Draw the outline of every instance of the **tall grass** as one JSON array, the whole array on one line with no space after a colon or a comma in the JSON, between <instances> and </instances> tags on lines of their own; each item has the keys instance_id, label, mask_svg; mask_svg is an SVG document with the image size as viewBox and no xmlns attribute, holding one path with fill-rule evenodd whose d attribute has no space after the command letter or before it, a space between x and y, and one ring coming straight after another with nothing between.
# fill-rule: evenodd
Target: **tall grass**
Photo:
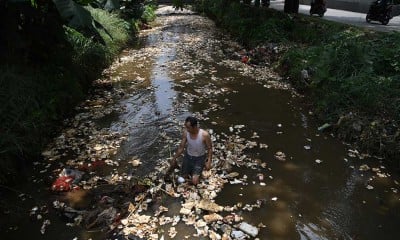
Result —
<instances>
[{"instance_id":1,"label":"tall grass","mask_svg":"<svg viewBox=\"0 0 400 240\"><path fill-rule=\"evenodd\" d=\"M66 38L70 44L73 52L71 58L73 64L77 66L75 71L80 71L82 76L84 76L87 80L82 84L87 88L90 84L92 79L99 75L99 69L103 68L109 64L112 58L112 56L108 51L107 47L91 39L86 37L82 34L74 29L64 26Z\"/></svg>"},{"instance_id":2,"label":"tall grass","mask_svg":"<svg viewBox=\"0 0 400 240\"><path fill-rule=\"evenodd\" d=\"M2 158L0 162L0 182L16 180L19 175L15 175L15 171L25 163L37 161L41 150L49 137L53 134L57 127L56 123L68 114L70 110L83 96L83 90L75 76L66 72L61 68L55 69L50 66L39 69L34 69L28 66L12 66L6 65L0 67L0 85L2 86L0 90L0 114L1 128L0 149Z\"/></svg>"},{"instance_id":3,"label":"tall grass","mask_svg":"<svg viewBox=\"0 0 400 240\"><path fill-rule=\"evenodd\" d=\"M147 23L154 21L156 17L155 11L157 8L157 6L153 3L149 4L144 6L144 10L141 16L141 20Z\"/></svg>"},{"instance_id":4,"label":"tall grass","mask_svg":"<svg viewBox=\"0 0 400 240\"><path fill-rule=\"evenodd\" d=\"M362 112L369 115L383 115L396 121L400 121L400 107L399 103L400 89L400 60L399 55L400 48L397 43L400 38L400 34L396 33L384 34L356 34L352 32L335 34L335 41L319 46L291 50L284 57L284 61L291 63L291 67L287 74L291 77L293 83L311 91L315 99L317 109L324 117L331 121L346 112L353 111ZM309 85L305 87L299 73L301 69L312 69L313 74Z\"/></svg>"}]
</instances>

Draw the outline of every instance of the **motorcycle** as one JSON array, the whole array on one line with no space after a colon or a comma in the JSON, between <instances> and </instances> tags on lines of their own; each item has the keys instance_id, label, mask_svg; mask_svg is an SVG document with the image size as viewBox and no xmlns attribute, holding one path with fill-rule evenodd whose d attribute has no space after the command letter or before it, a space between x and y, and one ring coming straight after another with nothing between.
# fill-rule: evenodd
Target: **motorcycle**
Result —
<instances>
[{"instance_id":1,"label":"motorcycle","mask_svg":"<svg viewBox=\"0 0 400 240\"><path fill-rule=\"evenodd\" d=\"M388 24L390 19L394 16L392 16L392 11L393 5L387 1L383 0L376 0L371 4L368 12L366 16L366 20L369 24L372 21L378 21L382 23L380 24L386 25Z\"/></svg>"},{"instance_id":2,"label":"motorcycle","mask_svg":"<svg viewBox=\"0 0 400 240\"><path fill-rule=\"evenodd\" d=\"M325 0L312 0L310 4L310 16L314 15L315 14L320 15L318 16L323 17L325 12L326 12L327 8L326 9L326 4Z\"/></svg>"}]
</instances>

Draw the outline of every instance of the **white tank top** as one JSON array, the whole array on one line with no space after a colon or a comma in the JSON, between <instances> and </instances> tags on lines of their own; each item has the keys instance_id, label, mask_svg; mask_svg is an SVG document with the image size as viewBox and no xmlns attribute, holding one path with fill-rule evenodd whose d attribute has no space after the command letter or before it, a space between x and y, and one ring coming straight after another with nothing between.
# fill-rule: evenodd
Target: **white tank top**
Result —
<instances>
[{"instance_id":1,"label":"white tank top","mask_svg":"<svg viewBox=\"0 0 400 240\"><path fill-rule=\"evenodd\" d=\"M192 139L189 132L187 132L187 152L190 156L194 156L196 157L205 155L206 149L206 147L203 141L203 130L201 129L199 129L199 131L196 137L196 139Z\"/></svg>"}]
</instances>

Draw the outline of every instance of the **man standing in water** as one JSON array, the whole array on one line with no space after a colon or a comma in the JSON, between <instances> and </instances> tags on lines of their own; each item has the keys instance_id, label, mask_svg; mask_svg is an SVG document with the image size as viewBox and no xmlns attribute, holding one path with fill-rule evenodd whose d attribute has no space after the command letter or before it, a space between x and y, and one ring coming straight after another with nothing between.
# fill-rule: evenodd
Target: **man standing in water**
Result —
<instances>
[{"instance_id":1,"label":"man standing in water","mask_svg":"<svg viewBox=\"0 0 400 240\"><path fill-rule=\"evenodd\" d=\"M192 183L196 186L199 182L199 179L201 174L204 167L208 170L211 168L212 154L212 143L209 132L198 127L198 120L194 117L187 117L185 121L185 129L184 129L181 142L174 157L173 157L171 161L171 165L173 166L177 165L176 160L184 151L186 145L186 149L183 161L181 170L183 175L187 177L191 176Z\"/></svg>"}]
</instances>

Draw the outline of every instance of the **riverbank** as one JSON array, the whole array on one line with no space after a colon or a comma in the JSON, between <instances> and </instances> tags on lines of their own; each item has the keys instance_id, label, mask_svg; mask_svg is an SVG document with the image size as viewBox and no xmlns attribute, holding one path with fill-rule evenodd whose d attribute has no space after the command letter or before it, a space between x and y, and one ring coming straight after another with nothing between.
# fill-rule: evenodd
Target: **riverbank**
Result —
<instances>
[{"instance_id":1,"label":"riverbank","mask_svg":"<svg viewBox=\"0 0 400 240\"><path fill-rule=\"evenodd\" d=\"M354 144L363 152L383 157L393 168L397 168L400 160L400 132L399 127L400 113L399 102L400 88L399 47L396 43L400 40L400 33L378 33L347 25L327 21L323 19L301 15L289 15L270 9L256 8L226 1L202 1L203 5L197 5L196 9L210 17L222 28L227 30L231 35L244 45L247 49L242 53L250 57L249 64L260 65L271 65L301 93L310 98L311 105L310 109L315 115L321 125L320 129L330 131L344 141ZM266 56L259 47L274 43L279 54L270 54L260 60L260 55Z\"/></svg>"},{"instance_id":2,"label":"riverbank","mask_svg":"<svg viewBox=\"0 0 400 240\"><path fill-rule=\"evenodd\" d=\"M42 149L47 145L49 140L57 134L60 125L64 119L72 114L75 106L83 100L88 92L93 90L91 86L93 81L99 77L104 69L108 66L124 47L134 44L137 32L145 23L154 19L155 6L150 2L140 7L133 5L121 10L111 12L101 9L105 6L78 6L68 12L66 7L59 9L50 1L39 2L39 6L32 6L30 1L9 4L6 0L0 7L4 13L1 18L2 22L7 24L1 25L2 33L0 40L1 45L0 78L1 85L0 96L1 107L0 112L0 120L3 124L0 128L0 150L2 158L0 162L0 183L8 183L23 180L25 169L34 162L40 160ZM61 18L62 14L71 14L75 22L69 23ZM75 27L85 21L89 21L87 27Z\"/></svg>"}]
</instances>

